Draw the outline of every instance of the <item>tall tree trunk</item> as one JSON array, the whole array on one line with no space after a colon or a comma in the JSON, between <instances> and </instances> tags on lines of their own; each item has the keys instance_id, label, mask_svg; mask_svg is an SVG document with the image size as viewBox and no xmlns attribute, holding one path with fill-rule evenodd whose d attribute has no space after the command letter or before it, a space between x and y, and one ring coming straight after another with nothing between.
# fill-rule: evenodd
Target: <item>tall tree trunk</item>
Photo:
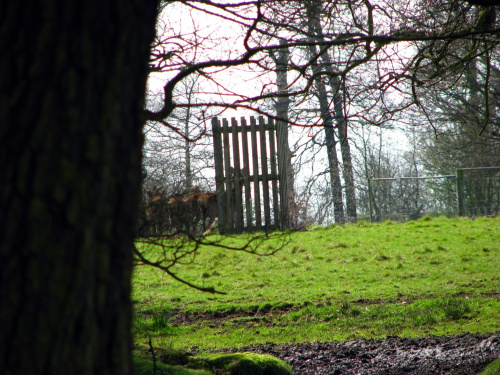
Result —
<instances>
[{"instance_id":1,"label":"tall tree trunk","mask_svg":"<svg viewBox=\"0 0 500 375\"><path fill-rule=\"evenodd\" d=\"M484 104L481 97L481 89L480 85L478 81L478 75L477 58L470 61L467 67L467 89L468 95L466 103L467 103L467 114L470 120L465 122L465 125L471 133L475 132L479 133L482 126L481 105Z\"/></svg>"},{"instance_id":2,"label":"tall tree trunk","mask_svg":"<svg viewBox=\"0 0 500 375\"><path fill-rule=\"evenodd\" d=\"M192 152L193 148L192 143L190 140L191 126L190 128L191 112L191 107L188 106L186 109L184 121L184 134L186 138L184 140L185 167L185 191L188 192L193 188L193 182L192 159ZM187 91L187 101L190 105L192 103L197 79L190 83L190 87L186 87Z\"/></svg>"},{"instance_id":3,"label":"tall tree trunk","mask_svg":"<svg viewBox=\"0 0 500 375\"><path fill-rule=\"evenodd\" d=\"M349 139L347 135L347 120L344 115L344 101L340 91L340 79L335 75L330 75L330 83L334 96L334 105L336 122L340 141L343 166L343 172L346 200L346 209L348 221L353 223L357 221L357 211L356 196L354 180L354 176L350 148ZM327 64L327 66L332 66Z\"/></svg>"},{"instance_id":4,"label":"tall tree trunk","mask_svg":"<svg viewBox=\"0 0 500 375\"><path fill-rule=\"evenodd\" d=\"M344 114L344 102L341 87L341 81L338 75L335 74L333 64L327 51L324 51L321 55L322 64L320 68L329 74L329 84L332 90L335 115L335 120L338 131L342 157L346 202L346 209L348 222L357 222L357 211L356 198L353 169L349 141L347 134L347 120ZM310 35L315 38L320 45L324 45L324 37L319 20L320 11L318 6L318 2L312 1L306 3L310 17L315 17L315 22L313 22L309 31Z\"/></svg>"},{"instance_id":5,"label":"tall tree trunk","mask_svg":"<svg viewBox=\"0 0 500 375\"><path fill-rule=\"evenodd\" d=\"M190 131L189 121L190 119L190 108L188 107L187 109L185 122L184 125L185 125L184 130L186 137L184 141L185 166L185 187L186 185L185 191L188 192L193 188L193 176L191 166L191 142L189 141Z\"/></svg>"},{"instance_id":6,"label":"tall tree trunk","mask_svg":"<svg viewBox=\"0 0 500 375\"><path fill-rule=\"evenodd\" d=\"M130 297L134 224L140 194L142 134L141 129L150 44L154 35L156 2L48 0L26 4L15 2L3 2L0 6L0 49L4 57L0 63L0 243L0 366L3 374L131 374L131 306Z\"/></svg>"},{"instance_id":7,"label":"tall tree trunk","mask_svg":"<svg viewBox=\"0 0 500 375\"><path fill-rule=\"evenodd\" d=\"M278 125L284 128L279 130L280 138L279 146L285 149L285 155L284 168L279 172L285 174L286 184L286 192L288 199L286 206L282 205L282 211L288 216L289 206L295 207L294 175L291 161L292 157L288 141L288 129L290 100L288 94L288 85L287 78L289 51L287 47L279 50L276 57L274 57L276 64L276 72L277 78L276 80L278 92L282 95L277 98L276 109L278 120ZM289 217L282 217L282 221L285 228L289 226ZM287 42L280 40L280 46L285 47ZM297 213L292 210L289 215L294 215ZM283 159L278 161L283 164Z\"/></svg>"},{"instance_id":8,"label":"tall tree trunk","mask_svg":"<svg viewBox=\"0 0 500 375\"><path fill-rule=\"evenodd\" d=\"M316 76L315 81L318 88L318 96L325 134L325 139L327 150L334 207L334 221L341 224L345 223L344 208L342 196L342 189L340 177L339 162L337 156L335 134L333 126L333 120L328 103L328 99L325 85L322 77L319 73L321 72L321 68L316 61L311 61L311 68ZM307 3L307 18L309 37L311 42L316 42L315 34L317 19L312 7ZM311 43L308 48L311 59L315 59L318 54L316 47Z\"/></svg>"}]
</instances>

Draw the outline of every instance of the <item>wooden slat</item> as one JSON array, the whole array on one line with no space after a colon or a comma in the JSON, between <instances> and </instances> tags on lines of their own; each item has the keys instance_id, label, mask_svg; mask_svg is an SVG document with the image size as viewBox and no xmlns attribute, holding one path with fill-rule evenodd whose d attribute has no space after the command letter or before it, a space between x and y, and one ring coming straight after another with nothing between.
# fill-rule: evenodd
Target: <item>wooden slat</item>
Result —
<instances>
[{"instance_id":1,"label":"wooden slat","mask_svg":"<svg viewBox=\"0 0 500 375\"><path fill-rule=\"evenodd\" d=\"M261 206L260 194L259 177L259 162L257 142L256 122L255 118L252 116L250 117L251 127L252 156L253 166L254 194L255 200L254 198L255 218L256 216L255 223L256 227L262 227Z\"/></svg>"},{"instance_id":2,"label":"wooden slat","mask_svg":"<svg viewBox=\"0 0 500 375\"><path fill-rule=\"evenodd\" d=\"M232 176L231 170L230 149L229 138L228 121L225 119L223 119L223 133L224 159L225 181L225 198L226 206L225 210L226 212L225 231L233 231L233 216L231 213L233 212L232 208L231 189L231 174Z\"/></svg>"},{"instance_id":3,"label":"wooden slat","mask_svg":"<svg viewBox=\"0 0 500 375\"><path fill-rule=\"evenodd\" d=\"M267 152L266 138L266 134L263 130L265 126L265 121L263 116L259 116L259 123L262 129L260 133L260 143L262 174L263 178L262 182L264 211L265 225L267 227L271 224L270 213L269 190L268 179Z\"/></svg>"},{"instance_id":4,"label":"wooden slat","mask_svg":"<svg viewBox=\"0 0 500 375\"><path fill-rule=\"evenodd\" d=\"M214 147L215 169L215 177L217 198L218 214L218 224L220 232L226 232L225 224L226 220L225 215L223 200L225 198L224 191L224 182L223 177L224 173L223 168L223 152L222 145L220 124L217 118L215 116L212 120L212 127Z\"/></svg>"},{"instance_id":5,"label":"wooden slat","mask_svg":"<svg viewBox=\"0 0 500 375\"><path fill-rule=\"evenodd\" d=\"M270 128L268 132L269 142L270 163L271 175L275 176L277 175L276 160L275 134L273 123L273 119L269 117L268 122ZM280 220L278 194L279 196L277 178L273 177L271 180L272 191L273 203L273 210L274 224L278 225Z\"/></svg>"},{"instance_id":6,"label":"wooden slat","mask_svg":"<svg viewBox=\"0 0 500 375\"><path fill-rule=\"evenodd\" d=\"M234 172L233 181L234 191L231 193L234 194L233 200L234 221L234 228L236 232L241 232L243 228L242 198L241 179L240 154L239 148L238 125L236 119L232 117L231 121L232 141L233 160Z\"/></svg>"},{"instance_id":7,"label":"wooden slat","mask_svg":"<svg viewBox=\"0 0 500 375\"><path fill-rule=\"evenodd\" d=\"M248 129L246 120L243 116L241 119L242 141L242 151L244 167L244 181L245 195L246 227L249 228L252 226L252 215L251 200L250 177L249 160L248 137Z\"/></svg>"}]
</instances>

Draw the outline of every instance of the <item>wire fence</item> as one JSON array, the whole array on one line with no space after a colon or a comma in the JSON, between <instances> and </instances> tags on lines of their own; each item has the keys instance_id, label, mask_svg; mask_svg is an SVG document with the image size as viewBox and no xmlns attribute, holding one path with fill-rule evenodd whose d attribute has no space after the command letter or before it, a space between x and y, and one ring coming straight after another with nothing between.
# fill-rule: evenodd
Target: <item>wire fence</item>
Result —
<instances>
[{"instance_id":1,"label":"wire fence","mask_svg":"<svg viewBox=\"0 0 500 375\"><path fill-rule=\"evenodd\" d=\"M389 178L373 178L368 180L369 217L372 222L378 222L386 220L392 220L400 222L417 219L425 215L468 216L498 215L500 204L500 167L486 167L482 168L468 168L458 169L454 175L415 177Z\"/></svg>"}]
</instances>

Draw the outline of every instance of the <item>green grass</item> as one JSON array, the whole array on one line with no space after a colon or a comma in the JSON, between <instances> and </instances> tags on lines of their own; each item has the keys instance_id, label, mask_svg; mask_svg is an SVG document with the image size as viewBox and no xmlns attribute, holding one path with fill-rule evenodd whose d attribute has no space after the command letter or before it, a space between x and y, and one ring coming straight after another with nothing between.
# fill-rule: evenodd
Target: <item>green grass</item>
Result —
<instances>
[{"instance_id":1,"label":"green grass","mask_svg":"<svg viewBox=\"0 0 500 375\"><path fill-rule=\"evenodd\" d=\"M159 375L212 375L214 374L210 371L202 369L192 369L181 366L175 365L170 365L157 361L156 364L156 374ZM133 358L133 375L150 375L154 373L155 369L153 361L148 359L137 356Z\"/></svg>"},{"instance_id":2,"label":"green grass","mask_svg":"<svg viewBox=\"0 0 500 375\"><path fill-rule=\"evenodd\" d=\"M479 375L500 375L500 358L498 359L486 367L486 369L482 371Z\"/></svg>"},{"instance_id":3,"label":"green grass","mask_svg":"<svg viewBox=\"0 0 500 375\"><path fill-rule=\"evenodd\" d=\"M352 339L359 337L383 337L388 335L417 336L499 331L500 244L499 238L500 218L454 219L426 217L417 221L400 224L389 222L379 224L361 223L324 228L317 227L305 232L287 234L262 243L258 251L270 253L286 239L290 242L274 256L261 257L241 252L206 246L199 248L195 256L188 253L189 247L182 248L189 255L187 264L173 266L171 270L184 279L200 286L227 292L223 295L202 293L176 281L161 271L143 266L136 267L133 282L136 317L134 327L137 342L144 343L151 336L157 346L172 345L184 348L198 347L204 349L246 345L261 342L296 342ZM241 246L250 236L244 235L221 239L225 246ZM169 249L164 252L158 247L142 245L142 250L152 257L169 256Z\"/></svg>"}]
</instances>

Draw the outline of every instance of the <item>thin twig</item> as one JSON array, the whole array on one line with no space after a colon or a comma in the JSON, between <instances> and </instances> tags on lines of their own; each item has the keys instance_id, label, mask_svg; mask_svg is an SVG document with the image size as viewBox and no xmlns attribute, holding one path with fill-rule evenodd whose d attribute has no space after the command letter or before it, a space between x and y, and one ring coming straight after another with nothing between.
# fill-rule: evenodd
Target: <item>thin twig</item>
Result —
<instances>
[{"instance_id":1,"label":"thin twig","mask_svg":"<svg viewBox=\"0 0 500 375\"><path fill-rule=\"evenodd\" d=\"M154 349L152 345L152 340L150 336L149 338L149 350L152 354L153 366L153 374L151 375L156 375L157 368L156 363L156 358Z\"/></svg>"}]
</instances>

